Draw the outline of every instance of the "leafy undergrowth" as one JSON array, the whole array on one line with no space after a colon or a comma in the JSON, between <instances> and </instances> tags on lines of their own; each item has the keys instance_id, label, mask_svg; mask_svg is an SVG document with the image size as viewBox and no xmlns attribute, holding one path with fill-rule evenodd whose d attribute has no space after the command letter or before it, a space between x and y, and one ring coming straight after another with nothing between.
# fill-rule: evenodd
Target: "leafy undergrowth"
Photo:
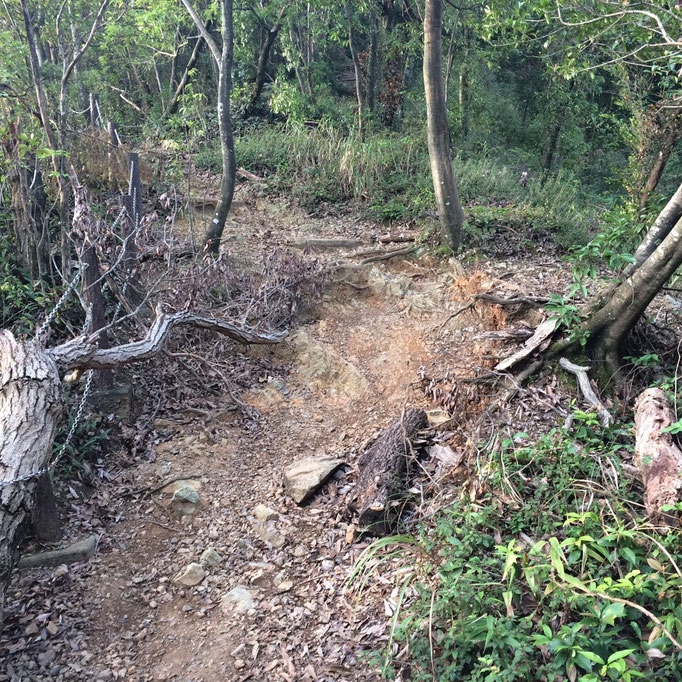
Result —
<instances>
[{"instance_id":1,"label":"leafy undergrowth","mask_svg":"<svg viewBox=\"0 0 682 682\"><path fill-rule=\"evenodd\" d=\"M360 592L371 578L391 565L400 577L391 640L379 663L387 679L480 681L543 680L680 680L682 625L682 550L679 531L662 532L643 520L642 487L625 473L622 464L631 457L633 438L630 424L621 423L603 432L592 415L577 412L572 432L557 428L531 444L524 433L503 441L487 463L485 493L476 500L462 499L414 534L385 538L370 545L357 564L349 585Z\"/></svg>"}]
</instances>

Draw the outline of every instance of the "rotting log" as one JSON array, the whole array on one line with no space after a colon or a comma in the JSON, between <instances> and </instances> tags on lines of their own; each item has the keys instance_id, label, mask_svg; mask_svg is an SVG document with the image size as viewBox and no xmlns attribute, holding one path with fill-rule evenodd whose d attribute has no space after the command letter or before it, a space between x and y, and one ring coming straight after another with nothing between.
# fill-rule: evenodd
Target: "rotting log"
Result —
<instances>
[{"instance_id":1,"label":"rotting log","mask_svg":"<svg viewBox=\"0 0 682 682\"><path fill-rule=\"evenodd\" d=\"M427 415L422 409L409 408L387 428L361 456L359 462L359 477L349 497L348 504L349 509L358 515L359 524L365 527L368 533L379 535L391 532L400 515L409 476L409 464L412 454L411 442L416 436L419 430L427 426Z\"/></svg>"},{"instance_id":2,"label":"rotting log","mask_svg":"<svg viewBox=\"0 0 682 682\"><path fill-rule=\"evenodd\" d=\"M46 348L38 342L17 340L9 330L0 330L0 625L2 621L5 588L16 559L16 546L21 528L31 516L40 472L44 472L49 463L56 431L63 412L63 390L60 374L70 370L111 369L152 357L163 349L172 329L178 326L186 326L218 332L244 344L263 344L278 343L286 337L286 332L259 334L225 321L185 311L172 314L159 314L144 339L111 348L98 348L93 337L82 336L52 348Z\"/></svg>"},{"instance_id":3,"label":"rotting log","mask_svg":"<svg viewBox=\"0 0 682 682\"><path fill-rule=\"evenodd\" d=\"M663 431L676 422L675 414L665 393L659 388L648 388L639 395L635 407L635 425L636 439L634 463L640 472L645 489L645 508L650 519L655 523L663 523L673 526L679 525L678 516L662 510L665 505L675 505L679 500L682 487L682 453L673 440L671 433Z\"/></svg>"}]
</instances>

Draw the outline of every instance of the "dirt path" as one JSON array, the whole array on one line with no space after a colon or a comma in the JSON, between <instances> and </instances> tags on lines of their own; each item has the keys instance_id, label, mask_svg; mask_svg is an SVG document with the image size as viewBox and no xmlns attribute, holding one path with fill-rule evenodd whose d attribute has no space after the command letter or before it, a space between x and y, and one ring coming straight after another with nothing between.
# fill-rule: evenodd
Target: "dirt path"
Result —
<instances>
[{"instance_id":1,"label":"dirt path","mask_svg":"<svg viewBox=\"0 0 682 682\"><path fill-rule=\"evenodd\" d=\"M111 680L302 680L371 680L380 678L364 652L380 651L388 641L391 587L358 600L343 592L351 567L363 548L347 515L344 498L355 477L354 462L363 445L408 403L431 407L417 385L420 367L428 374L470 370L487 362L484 348L474 337L481 330L504 325L504 312L465 313L441 329L442 322L471 294L495 281L495 272L523 267L501 263L474 269L465 277L448 263L419 259L371 266L340 277L346 282L328 287L322 303L282 346L252 351L266 354L276 370L242 398L262 414L258 429L248 431L235 423L228 398L205 418L191 413L161 415L154 425L159 435L155 461L140 462L126 474L127 488L155 488L169 478L191 479L202 501L199 510L179 520L168 513L169 493L122 497L116 483L101 488L94 499L83 500L75 490L72 504L79 507L80 526L69 530L78 537L93 530L102 534L98 557L69 571L44 569L17 574L12 589L25 614L15 617L15 648L0 679ZM357 236L375 228L359 222L314 221L297 213L293 221L274 207L238 209L234 221L240 227L231 247L237 251L261 243L265 231L270 243L287 244L298 234ZM347 465L305 506L299 507L282 491L283 470L299 457L322 454L342 457ZM175 583L173 578L210 549L215 564L205 566L207 576L192 588ZM257 504L268 506L274 518L266 523L254 518ZM237 586L244 588L240 605L223 599ZM36 628L36 611L44 613Z\"/></svg>"}]
</instances>

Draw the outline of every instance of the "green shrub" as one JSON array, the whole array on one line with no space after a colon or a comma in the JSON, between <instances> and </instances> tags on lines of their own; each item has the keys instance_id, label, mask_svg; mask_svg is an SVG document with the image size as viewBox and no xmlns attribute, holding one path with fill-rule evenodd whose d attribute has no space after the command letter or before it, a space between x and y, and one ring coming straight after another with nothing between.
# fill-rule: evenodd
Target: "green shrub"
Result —
<instances>
[{"instance_id":1,"label":"green shrub","mask_svg":"<svg viewBox=\"0 0 682 682\"><path fill-rule=\"evenodd\" d=\"M519 680L624 680L645 679L678 680L682 654L669 638L682 636L682 586L680 534L676 529L660 536L647 522L637 519L642 493L623 475L619 464L622 454L632 449L629 424L597 433L595 416L576 412L576 430L571 435L558 428L529 446L525 433L505 440L486 468L488 492L477 502L462 498L417 533L379 541L364 551L350 585L361 588L374 572L402 565L402 586L390 644L382 665L385 676L391 680L402 666L409 665L412 680L504 681ZM400 663L392 658L392 651L403 650Z\"/></svg>"}]
</instances>

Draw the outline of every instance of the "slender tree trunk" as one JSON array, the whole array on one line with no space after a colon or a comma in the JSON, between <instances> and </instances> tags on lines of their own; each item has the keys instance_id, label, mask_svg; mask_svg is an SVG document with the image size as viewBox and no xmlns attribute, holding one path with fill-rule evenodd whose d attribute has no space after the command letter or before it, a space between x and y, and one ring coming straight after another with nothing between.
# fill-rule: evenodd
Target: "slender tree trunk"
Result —
<instances>
[{"instance_id":1,"label":"slender tree trunk","mask_svg":"<svg viewBox=\"0 0 682 682\"><path fill-rule=\"evenodd\" d=\"M52 128L47 108L47 102L40 72L39 63L31 20L26 0L21 0L22 12L24 20L32 74L40 116L50 149L56 152L59 148ZM59 156L53 154L52 161L54 170L57 178L61 229L61 267L63 276L68 276L70 271L69 260L70 251L68 237L68 206L69 196L67 183L63 173L63 167Z\"/></svg>"},{"instance_id":2,"label":"slender tree trunk","mask_svg":"<svg viewBox=\"0 0 682 682\"><path fill-rule=\"evenodd\" d=\"M682 134L682 114L676 112L672 117L663 140L639 196L639 205L641 209L645 208L651 195L657 187L659 183L668 161L677 142Z\"/></svg>"},{"instance_id":3,"label":"slender tree trunk","mask_svg":"<svg viewBox=\"0 0 682 682\"><path fill-rule=\"evenodd\" d=\"M350 50L354 68L356 96L358 107L358 125L361 137L364 135L365 109L365 88L359 54L359 48L357 42L357 37L353 23L352 9L349 0L345 0L344 5L345 12L349 37Z\"/></svg>"},{"instance_id":4,"label":"slender tree trunk","mask_svg":"<svg viewBox=\"0 0 682 682\"><path fill-rule=\"evenodd\" d=\"M435 195L443 239L451 249L456 250L460 245L462 227L465 221L464 213L459 198L454 176L452 164L448 123L442 68L442 0L426 0L424 19L424 61L423 66L427 113L429 155Z\"/></svg>"},{"instance_id":5,"label":"slender tree trunk","mask_svg":"<svg viewBox=\"0 0 682 682\"><path fill-rule=\"evenodd\" d=\"M205 234L205 250L217 255L225 224L231 205L235 186L236 174L236 167L230 106L230 98L232 86L233 42L233 0L221 0L221 14L223 42L219 69L218 102L217 106L222 160L222 175L220 191L220 198L212 221Z\"/></svg>"},{"instance_id":6,"label":"slender tree trunk","mask_svg":"<svg viewBox=\"0 0 682 682\"><path fill-rule=\"evenodd\" d=\"M167 115L173 115L177 109L180 98L189 80L190 71L196 66L202 48L206 43L200 35L196 41L189 60L167 109Z\"/></svg>"},{"instance_id":7,"label":"slender tree trunk","mask_svg":"<svg viewBox=\"0 0 682 682\"><path fill-rule=\"evenodd\" d=\"M286 4L281 9L276 21L268 31L262 45L259 55L256 76L250 100L247 107L247 114L253 112L258 102L264 86L267 73L267 68L271 51L277 37L281 28L282 20L286 11Z\"/></svg>"},{"instance_id":8,"label":"slender tree trunk","mask_svg":"<svg viewBox=\"0 0 682 682\"><path fill-rule=\"evenodd\" d=\"M380 23L374 10L371 15L370 38L369 55L367 71L367 108L371 116L375 113L377 93L377 86L379 75L379 55L381 35Z\"/></svg>"}]
</instances>

